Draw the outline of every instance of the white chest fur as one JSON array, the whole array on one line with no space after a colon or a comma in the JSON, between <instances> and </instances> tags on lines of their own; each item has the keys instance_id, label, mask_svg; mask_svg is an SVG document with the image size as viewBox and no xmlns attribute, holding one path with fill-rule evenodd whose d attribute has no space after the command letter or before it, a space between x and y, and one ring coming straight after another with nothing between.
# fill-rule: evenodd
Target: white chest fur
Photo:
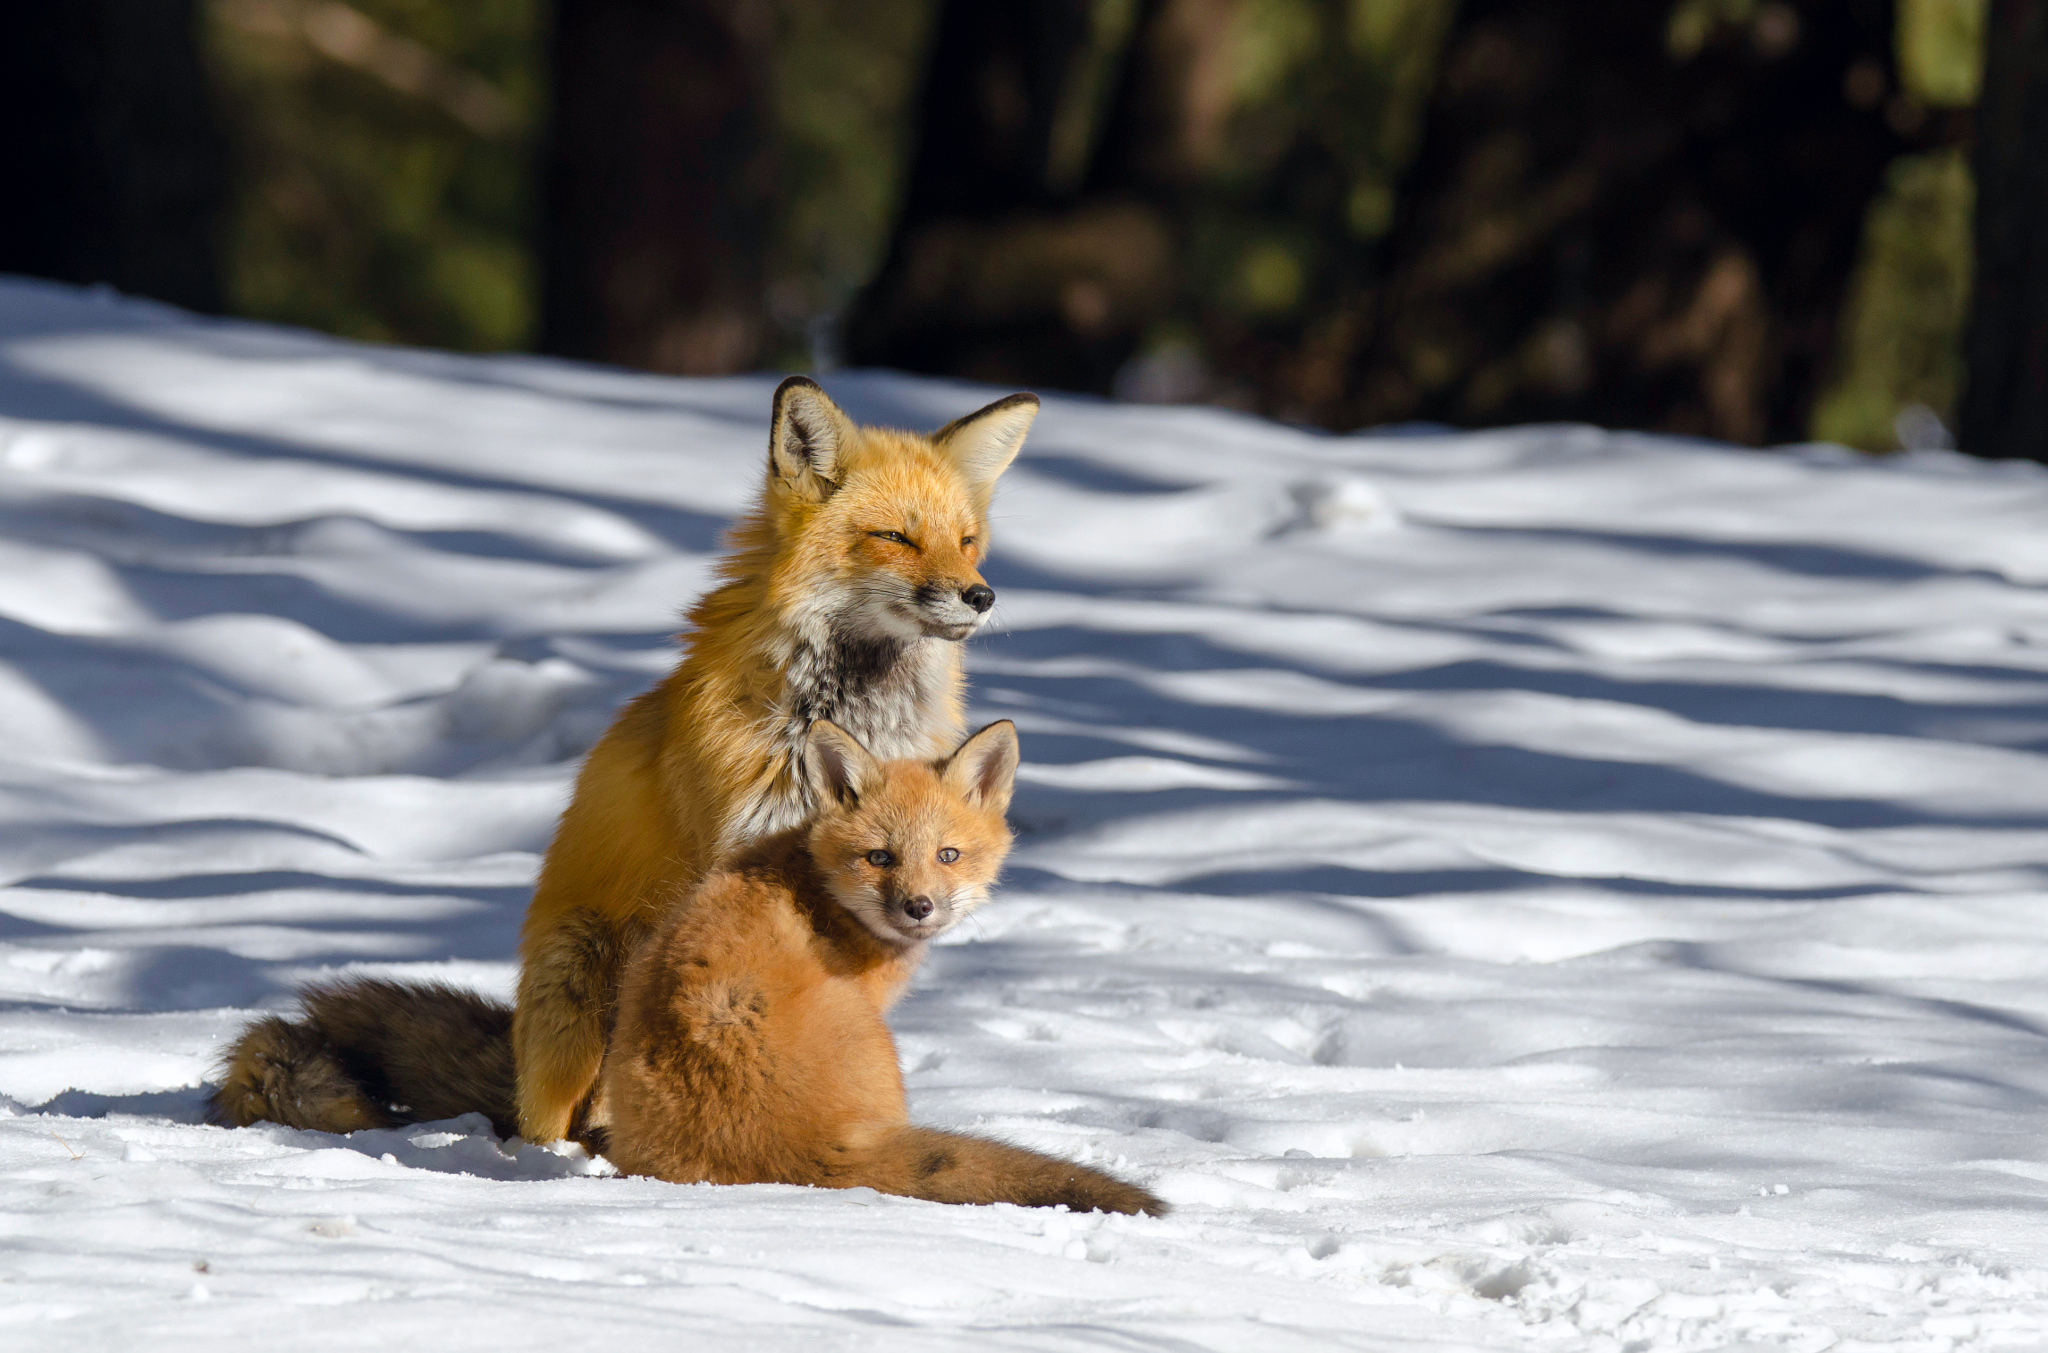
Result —
<instances>
[{"instance_id":1,"label":"white chest fur","mask_svg":"<svg viewBox=\"0 0 2048 1353\"><path fill-rule=\"evenodd\" d=\"M950 717L946 697L958 660L958 645L942 639L847 638L835 635L819 643L798 642L786 660L784 698L775 716L769 759L772 769L749 804L741 805L725 836L728 849L804 823L816 809L805 762L805 736L813 720L827 718L853 735L879 760L932 757L948 749L960 732Z\"/></svg>"}]
</instances>

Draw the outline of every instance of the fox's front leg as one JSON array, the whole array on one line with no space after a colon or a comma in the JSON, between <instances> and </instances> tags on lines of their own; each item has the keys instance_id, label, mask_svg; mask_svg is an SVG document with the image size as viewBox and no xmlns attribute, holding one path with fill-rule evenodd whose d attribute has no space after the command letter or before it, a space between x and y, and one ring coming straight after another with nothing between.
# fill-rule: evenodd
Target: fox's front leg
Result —
<instances>
[{"instance_id":1,"label":"fox's front leg","mask_svg":"<svg viewBox=\"0 0 2048 1353\"><path fill-rule=\"evenodd\" d=\"M567 1138L575 1128L591 1126L577 1120L599 1077L617 991L625 940L601 915L580 908L527 945L521 970L513 1028L519 1132L528 1141L545 1142Z\"/></svg>"}]
</instances>

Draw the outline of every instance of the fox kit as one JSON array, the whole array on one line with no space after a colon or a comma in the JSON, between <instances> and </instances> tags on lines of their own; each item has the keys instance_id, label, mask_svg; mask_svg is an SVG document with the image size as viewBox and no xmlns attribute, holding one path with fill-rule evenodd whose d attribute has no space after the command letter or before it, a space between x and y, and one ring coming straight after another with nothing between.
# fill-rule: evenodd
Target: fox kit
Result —
<instances>
[{"instance_id":1,"label":"fox kit","mask_svg":"<svg viewBox=\"0 0 2048 1353\"><path fill-rule=\"evenodd\" d=\"M765 839L713 871L641 947L626 971L603 1077L610 1117L606 1154L621 1170L681 1182L781 1182L828 1187L859 1187L942 1202L993 1203L1162 1214L1164 1206L1147 1192L1091 1169L984 1139L916 1127L908 1123L896 1049L884 1017L924 956L928 941L983 903L1011 842L1004 818L1018 757L1014 726L1005 720L981 730L942 763L902 759L883 765L841 728L821 719L809 728L803 764L822 806L810 825Z\"/></svg>"},{"instance_id":2,"label":"fox kit","mask_svg":"<svg viewBox=\"0 0 2048 1353\"><path fill-rule=\"evenodd\" d=\"M833 719L881 758L936 758L957 742L962 729L960 643L982 623L995 597L977 570L986 552L992 487L1020 447L1039 406L1035 395L1013 395L926 436L856 426L813 382L791 377L774 395L766 482L758 507L736 527L720 585L694 608L683 661L665 681L630 704L591 752L545 859L521 936L522 967L513 1029L519 1130L528 1140L547 1141L603 1125L603 1104L592 1105L622 964L649 926L726 854L807 821L818 805L806 762L806 731L815 719Z\"/></svg>"}]
</instances>

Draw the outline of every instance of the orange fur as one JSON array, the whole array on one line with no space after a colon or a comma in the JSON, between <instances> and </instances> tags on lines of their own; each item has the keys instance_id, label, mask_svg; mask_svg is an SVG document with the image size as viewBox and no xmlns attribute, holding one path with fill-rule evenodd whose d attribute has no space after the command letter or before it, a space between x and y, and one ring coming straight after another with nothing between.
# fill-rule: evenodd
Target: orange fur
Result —
<instances>
[{"instance_id":1,"label":"orange fur","mask_svg":"<svg viewBox=\"0 0 2048 1353\"><path fill-rule=\"evenodd\" d=\"M956 742L962 727L959 643L979 624L991 596L980 576L993 483L1016 454L1038 405L1035 396L1013 395L928 436L856 426L812 382L794 377L776 391L766 481L758 507L735 528L719 586L693 608L683 660L668 678L628 706L590 754L545 860L521 936L522 971L513 1030L520 1132L542 1142L604 1124L605 1106L593 1099L623 960L662 913L724 855L806 821L814 807L803 765L804 733L814 718L835 719L883 757L935 758Z\"/></svg>"},{"instance_id":2,"label":"orange fur","mask_svg":"<svg viewBox=\"0 0 2048 1353\"><path fill-rule=\"evenodd\" d=\"M1006 720L980 731L943 764L901 759L883 767L843 731L822 720L811 728L808 765L827 802L811 825L764 841L715 870L636 955L627 972L603 1078L610 1118L606 1155L624 1171L681 1182L780 1182L876 1190L946 1202L1000 1203L1162 1214L1165 1208L1147 1192L1090 1169L985 1139L914 1127L908 1121L895 1046L884 1016L920 963L928 941L984 900L1012 840L1003 819L1017 762L1015 730Z\"/></svg>"}]
</instances>

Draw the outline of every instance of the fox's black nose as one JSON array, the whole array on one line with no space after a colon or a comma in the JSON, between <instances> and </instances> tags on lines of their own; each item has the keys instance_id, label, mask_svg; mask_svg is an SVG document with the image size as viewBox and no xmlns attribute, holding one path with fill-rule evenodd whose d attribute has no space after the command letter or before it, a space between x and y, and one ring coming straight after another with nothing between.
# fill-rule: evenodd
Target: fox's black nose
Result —
<instances>
[{"instance_id":1,"label":"fox's black nose","mask_svg":"<svg viewBox=\"0 0 2048 1353\"><path fill-rule=\"evenodd\" d=\"M978 583L965 589L961 594L962 600L978 613L986 613L993 605L995 598L994 590L985 584Z\"/></svg>"},{"instance_id":2,"label":"fox's black nose","mask_svg":"<svg viewBox=\"0 0 2048 1353\"><path fill-rule=\"evenodd\" d=\"M920 921L931 915L934 909L934 904L929 898L921 896L905 899L902 905L904 912L910 919Z\"/></svg>"}]
</instances>

